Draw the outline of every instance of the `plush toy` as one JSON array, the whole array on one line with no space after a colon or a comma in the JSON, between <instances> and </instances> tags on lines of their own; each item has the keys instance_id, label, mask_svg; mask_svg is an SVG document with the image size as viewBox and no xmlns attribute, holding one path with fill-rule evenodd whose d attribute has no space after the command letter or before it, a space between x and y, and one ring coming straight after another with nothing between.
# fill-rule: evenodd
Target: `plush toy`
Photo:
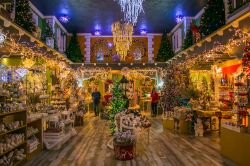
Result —
<instances>
[{"instance_id":1,"label":"plush toy","mask_svg":"<svg viewBox=\"0 0 250 166\"><path fill-rule=\"evenodd\" d=\"M199 118L197 118L197 124L196 122L194 127L195 129L195 136L203 136L204 131L203 128L202 120Z\"/></svg>"}]
</instances>

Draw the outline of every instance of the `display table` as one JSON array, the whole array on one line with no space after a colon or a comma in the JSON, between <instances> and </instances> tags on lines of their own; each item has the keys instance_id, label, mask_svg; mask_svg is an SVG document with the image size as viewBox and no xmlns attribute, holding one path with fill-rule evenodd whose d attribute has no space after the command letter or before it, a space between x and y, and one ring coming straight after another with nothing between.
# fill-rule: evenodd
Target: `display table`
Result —
<instances>
[{"instance_id":1,"label":"display table","mask_svg":"<svg viewBox=\"0 0 250 166\"><path fill-rule=\"evenodd\" d=\"M222 155L228 158L233 161L239 165L244 166L248 166L250 162L249 148L250 146L250 134L243 133L239 133L235 131L227 129L223 127L221 129L221 151Z\"/></svg>"},{"instance_id":2,"label":"display table","mask_svg":"<svg viewBox=\"0 0 250 166\"><path fill-rule=\"evenodd\" d=\"M210 125L209 126L210 131L218 131L220 132L221 125L222 113L220 110L193 110L196 111L198 117L199 117L204 121L210 120L209 121ZM217 117L219 121L218 130L212 130L212 117Z\"/></svg>"},{"instance_id":3,"label":"display table","mask_svg":"<svg viewBox=\"0 0 250 166\"><path fill-rule=\"evenodd\" d=\"M140 105L134 105L136 106L129 107L128 110L137 111L141 110L140 109Z\"/></svg>"}]
</instances>

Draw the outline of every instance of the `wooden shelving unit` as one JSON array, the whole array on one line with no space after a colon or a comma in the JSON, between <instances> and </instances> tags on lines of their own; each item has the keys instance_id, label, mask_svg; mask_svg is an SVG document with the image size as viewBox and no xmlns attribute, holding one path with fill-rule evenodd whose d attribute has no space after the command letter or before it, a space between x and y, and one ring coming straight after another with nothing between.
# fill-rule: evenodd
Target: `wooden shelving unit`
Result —
<instances>
[{"instance_id":1,"label":"wooden shelving unit","mask_svg":"<svg viewBox=\"0 0 250 166\"><path fill-rule=\"evenodd\" d=\"M8 134L24 134L25 136L25 140L21 143L12 148L7 150L0 154L0 158L3 158L1 157L6 156L13 151L17 150L18 149L24 149L25 155L27 152L26 143L27 140L26 135L27 123L26 119L27 115L26 116L26 111L11 111L13 112L9 112L0 114L0 122L8 122L10 123L14 121L23 121L23 125L14 129L6 131L6 132L0 134L0 140L5 138ZM26 163L27 158L23 158L25 159L21 161L16 161L16 163L14 163L14 166L22 165L25 161Z\"/></svg>"},{"instance_id":2,"label":"wooden shelving unit","mask_svg":"<svg viewBox=\"0 0 250 166\"><path fill-rule=\"evenodd\" d=\"M32 120L27 122L27 128L31 127L31 125L34 129L35 128L39 130L35 132L30 135L27 135L27 140L33 137L34 135L38 140L39 144L37 145L37 149L30 153L29 153L27 149L27 159L29 160L36 156L37 155L41 152L42 152L43 148L43 128L42 126L43 122L41 118L37 118L39 119Z\"/></svg>"}]
</instances>

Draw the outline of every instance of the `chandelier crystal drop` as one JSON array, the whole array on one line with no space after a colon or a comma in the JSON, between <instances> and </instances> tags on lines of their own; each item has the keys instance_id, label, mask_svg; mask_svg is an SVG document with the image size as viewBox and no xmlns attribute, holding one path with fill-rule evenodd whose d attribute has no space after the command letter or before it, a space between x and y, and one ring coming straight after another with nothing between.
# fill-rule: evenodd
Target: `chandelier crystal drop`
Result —
<instances>
[{"instance_id":1,"label":"chandelier crystal drop","mask_svg":"<svg viewBox=\"0 0 250 166\"><path fill-rule=\"evenodd\" d=\"M120 57L121 60L125 60L126 57L130 46L132 42L133 29L133 25L129 23L124 23L116 22L112 24L112 28L113 40L116 50L116 51Z\"/></svg>"},{"instance_id":2,"label":"chandelier crystal drop","mask_svg":"<svg viewBox=\"0 0 250 166\"><path fill-rule=\"evenodd\" d=\"M145 0L116 0L114 1L118 1L118 3L121 7L121 11L122 11L124 15L124 19L125 21L133 24L134 26L137 23L138 17L144 10L143 9L143 5L142 5L144 1Z\"/></svg>"}]
</instances>

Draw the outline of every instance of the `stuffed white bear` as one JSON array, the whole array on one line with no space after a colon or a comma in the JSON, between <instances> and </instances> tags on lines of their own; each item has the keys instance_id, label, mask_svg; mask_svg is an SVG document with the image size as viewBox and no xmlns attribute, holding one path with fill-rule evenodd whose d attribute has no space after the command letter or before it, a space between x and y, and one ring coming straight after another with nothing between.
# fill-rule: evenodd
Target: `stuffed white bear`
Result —
<instances>
[{"instance_id":1,"label":"stuffed white bear","mask_svg":"<svg viewBox=\"0 0 250 166\"><path fill-rule=\"evenodd\" d=\"M203 136L204 131L203 128L202 120L199 118L197 120L197 124L196 122L194 127L195 129L195 136Z\"/></svg>"}]
</instances>

